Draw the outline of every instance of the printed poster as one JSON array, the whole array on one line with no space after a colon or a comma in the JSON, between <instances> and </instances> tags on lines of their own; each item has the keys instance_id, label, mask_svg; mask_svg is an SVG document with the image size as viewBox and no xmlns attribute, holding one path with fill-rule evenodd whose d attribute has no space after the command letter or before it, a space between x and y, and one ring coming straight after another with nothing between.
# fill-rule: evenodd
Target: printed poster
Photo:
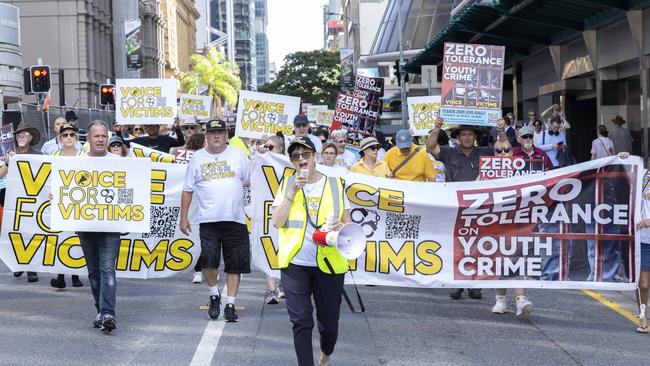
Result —
<instances>
[{"instance_id":1,"label":"printed poster","mask_svg":"<svg viewBox=\"0 0 650 366\"><path fill-rule=\"evenodd\" d=\"M136 19L125 21L125 39L126 41L125 48L127 63L127 71L140 71L143 67L143 60L141 28L141 20L137 17Z\"/></svg>"},{"instance_id":2,"label":"printed poster","mask_svg":"<svg viewBox=\"0 0 650 366\"><path fill-rule=\"evenodd\" d=\"M177 104L176 100L177 80L173 79L116 79L116 121L123 125L142 124L140 125L155 124L172 124L177 114Z\"/></svg>"},{"instance_id":3,"label":"printed poster","mask_svg":"<svg viewBox=\"0 0 650 366\"><path fill-rule=\"evenodd\" d=\"M336 111L327 109L328 110L320 110L317 117L316 122L317 125L322 126L331 127L332 123L335 113L335 112Z\"/></svg>"},{"instance_id":4,"label":"printed poster","mask_svg":"<svg viewBox=\"0 0 650 366\"><path fill-rule=\"evenodd\" d=\"M328 110L328 106L326 105L311 105L307 107L307 111L308 121L311 122L316 122L320 111Z\"/></svg>"},{"instance_id":5,"label":"printed poster","mask_svg":"<svg viewBox=\"0 0 650 366\"><path fill-rule=\"evenodd\" d=\"M300 98L288 96L248 91L241 91L239 97L236 122L236 135L240 137L254 138L261 139L264 135L269 136L281 132L286 136L293 134L293 119L299 113L300 107Z\"/></svg>"},{"instance_id":6,"label":"printed poster","mask_svg":"<svg viewBox=\"0 0 650 366\"><path fill-rule=\"evenodd\" d=\"M409 126L413 131L415 136L424 136L428 135L429 131L435 128L435 122L439 115L440 102L441 96L422 96L418 97L407 97L408 106Z\"/></svg>"},{"instance_id":7,"label":"printed poster","mask_svg":"<svg viewBox=\"0 0 650 366\"><path fill-rule=\"evenodd\" d=\"M451 43L445 43L441 92L442 96L440 112L446 123L487 126L496 126L496 122L501 116L501 106L505 47L488 45Z\"/></svg>"},{"instance_id":8,"label":"printed poster","mask_svg":"<svg viewBox=\"0 0 650 366\"><path fill-rule=\"evenodd\" d=\"M210 118L210 110L212 97L208 96L189 94L181 94L178 115L181 118L194 118L194 120L205 119Z\"/></svg>"}]
</instances>

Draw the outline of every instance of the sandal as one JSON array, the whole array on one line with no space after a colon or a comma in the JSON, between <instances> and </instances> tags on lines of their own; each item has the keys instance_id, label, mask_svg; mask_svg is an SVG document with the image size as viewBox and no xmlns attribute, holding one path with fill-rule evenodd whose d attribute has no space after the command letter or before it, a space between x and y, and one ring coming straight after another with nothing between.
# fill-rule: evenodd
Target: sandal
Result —
<instances>
[{"instance_id":1,"label":"sandal","mask_svg":"<svg viewBox=\"0 0 650 366\"><path fill-rule=\"evenodd\" d=\"M640 307L639 320L639 324L637 328L636 327L636 332L641 333L647 333L649 332L647 323L646 314L646 304L641 304Z\"/></svg>"},{"instance_id":2,"label":"sandal","mask_svg":"<svg viewBox=\"0 0 650 366\"><path fill-rule=\"evenodd\" d=\"M636 332L641 333L646 333L650 332L648 330L648 326L643 326L645 327L639 326L636 328Z\"/></svg>"}]
</instances>

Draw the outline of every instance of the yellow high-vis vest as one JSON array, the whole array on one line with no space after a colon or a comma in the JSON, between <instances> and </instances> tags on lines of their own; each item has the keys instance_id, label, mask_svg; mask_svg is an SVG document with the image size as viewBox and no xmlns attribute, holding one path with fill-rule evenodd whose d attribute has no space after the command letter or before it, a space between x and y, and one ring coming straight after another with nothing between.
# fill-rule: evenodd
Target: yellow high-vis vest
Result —
<instances>
[{"instance_id":1,"label":"yellow high-vis vest","mask_svg":"<svg viewBox=\"0 0 650 366\"><path fill-rule=\"evenodd\" d=\"M281 268L286 268L292 259L302 247L308 222L304 191L300 189L295 196L285 225L278 230L279 245L278 254L278 263ZM326 222L328 215L332 214L341 221L344 209L344 188L342 180L337 177L327 177L325 184L318 211L316 225L320 227ZM342 257L336 247L318 245L317 254L317 265L322 272L332 274L324 259L327 258L335 274L343 274L347 272L349 267L348 260ZM295 174L283 180L281 184L281 192L286 196L295 179Z\"/></svg>"}]
</instances>

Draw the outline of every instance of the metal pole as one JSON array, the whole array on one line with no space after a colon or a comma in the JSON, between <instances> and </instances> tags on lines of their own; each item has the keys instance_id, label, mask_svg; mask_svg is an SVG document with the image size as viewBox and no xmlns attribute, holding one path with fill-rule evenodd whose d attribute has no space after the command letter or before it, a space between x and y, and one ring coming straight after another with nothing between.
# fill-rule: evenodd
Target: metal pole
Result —
<instances>
[{"instance_id":1,"label":"metal pole","mask_svg":"<svg viewBox=\"0 0 650 366\"><path fill-rule=\"evenodd\" d=\"M405 129L408 129L407 104L405 84L405 73L400 71L400 86L401 104L402 124ZM398 6L398 23L399 51L399 58L400 70L404 63L403 44L403 34L402 27L403 29L402 16L402 0L400 0Z\"/></svg>"},{"instance_id":2,"label":"metal pole","mask_svg":"<svg viewBox=\"0 0 650 366\"><path fill-rule=\"evenodd\" d=\"M228 39L227 44L227 55L229 61L235 61L235 50L234 23L233 4L233 0L226 0L226 20L227 18L226 26L227 30L226 31Z\"/></svg>"},{"instance_id":3,"label":"metal pole","mask_svg":"<svg viewBox=\"0 0 650 366\"><path fill-rule=\"evenodd\" d=\"M66 105L65 96L65 87L64 70L60 68L58 72L59 76L59 102L61 106L65 106Z\"/></svg>"}]
</instances>

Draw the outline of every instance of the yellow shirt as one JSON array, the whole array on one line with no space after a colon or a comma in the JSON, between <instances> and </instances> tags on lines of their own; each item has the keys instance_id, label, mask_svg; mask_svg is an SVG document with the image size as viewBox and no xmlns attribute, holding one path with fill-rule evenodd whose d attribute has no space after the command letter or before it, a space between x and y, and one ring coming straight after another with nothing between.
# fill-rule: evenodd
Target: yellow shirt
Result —
<instances>
[{"instance_id":1,"label":"yellow shirt","mask_svg":"<svg viewBox=\"0 0 650 366\"><path fill-rule=\"evenodd\" d=\"M385 161L377 160L373 168L369 168L363 161L363 158L362 158L352 166L350 170L356 173L368 175L385 178L390 175L390 171Z\"/></svg>"},{"instance_id":2,"label":"yellow shirt","mask_svg":"<svg viewBox=\"0 0 650 366\"><path fill-rule=\"evenodd\" d=\"M395 179L424 182L425 181L434 181L437 175L431 160L427 154L425 148L421 147L419 152L414 155L410 160L395 173L394 170L416 147L416 145L412 145L409 154L403 155L397 147L391 148L386 154L384 159L388 166L388 167L393 173Z\"/></svg>"}]
</instances>

